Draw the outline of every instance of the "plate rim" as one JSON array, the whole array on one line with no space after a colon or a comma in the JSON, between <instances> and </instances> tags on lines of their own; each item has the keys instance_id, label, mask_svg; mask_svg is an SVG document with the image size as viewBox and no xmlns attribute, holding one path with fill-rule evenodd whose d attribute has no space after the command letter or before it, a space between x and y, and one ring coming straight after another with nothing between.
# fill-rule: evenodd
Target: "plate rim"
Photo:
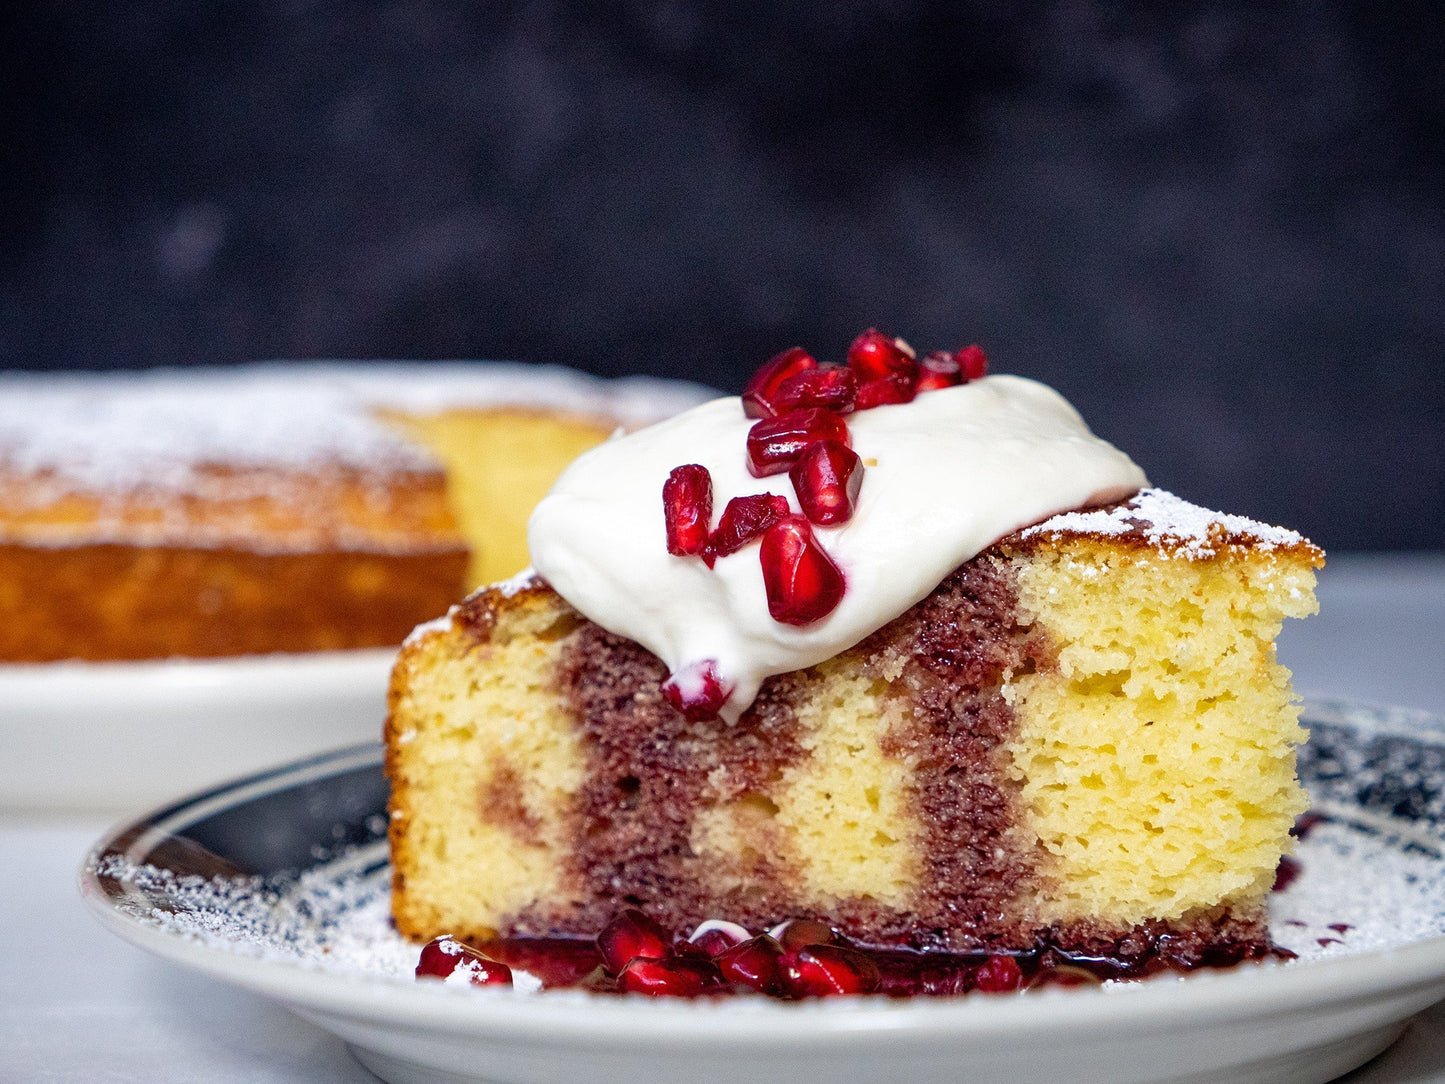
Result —
<instances>
[{"instance_id":1,"label":"plate rim","mask_svg":"<svg viewBox=\"0 0 1445 1084\"><path fill-rule=\"evenodd\" d=\"M787 1004L755 999L724 999L718 1002L604 997L571 990L537 995L409 982L399 977L324 970L298 961L250 956L147 923L116 906L99 884L97 862L128 834L132 841L123 854L179 817L185 820L288 785L382 762L384 749L372 741L329 751L197 792L112 827L89 849L78 871L78 888L88 910L106 929L158 957L273 998L304 1013L336 1013L423 1030L473 1033L484 1027L490 1037L622 1049L642 1041L699 1048L739 1043L806 1049L856 1039L966 1042L1083 1029L1104 1034L1111 1028L1161 1027L1184 1017L1197 1024L1223 1023L1302 1010L1338 1009L1383 996L1424 998L1419 1008L1445 997L1445 934L1390 947L1319 960L1256 963L1102 987L1033 990L1027 997L889 998L876 996ZM1306 700L1303 716L1379 732L1394 731L1394 721L1445 744L1445 718L1417 709L1399 709L1336 698ZM1343 717L1361 711L1375 716L1376 726L1363 727ZM724 1022L747 1030L719 1027Z\"/></svg>"}]
</instances>

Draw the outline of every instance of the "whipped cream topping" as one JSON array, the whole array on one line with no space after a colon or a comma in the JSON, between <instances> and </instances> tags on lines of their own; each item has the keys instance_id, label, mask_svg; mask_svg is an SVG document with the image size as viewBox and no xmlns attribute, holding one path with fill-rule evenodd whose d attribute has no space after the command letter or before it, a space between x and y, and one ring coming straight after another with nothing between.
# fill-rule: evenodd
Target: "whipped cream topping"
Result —
<instances>
[{"instance_id":1,"label":"whipped cream topping","mask_svg":"<svg viewBox=\"0 0 1445 1084\"><path fill-rule=\"evenodd\" d=\"M561 596L596 624L648 647L676 674L692 663L715 659L720 677L735 687L721 714L733 721L748 707L766 677L816 664L855 644L929 594L948 573L1004 535L1059 512L1127 497L1148 483L1144 474L1125 454L1091 434L1081 417L1056 391L1026 378L999 375L920 395L911 402L847 414L852 443L865 468L856 513L842 526L814 528L815 535L847 577L844 599L827 617L803 628L778 623L768 611L756 542L718 560L711 570L699 558L668 555L661 492L671 469L690 462L704 465L712 475L714 519L732 497L767 492L784 495L795 512L799 506L787 474L755 479L746 468L746 438L751 425L738 398L721 398L638 432L609 441L574 461L532 515L528 539L535 569Z\"/></svg>"}]
</instances>

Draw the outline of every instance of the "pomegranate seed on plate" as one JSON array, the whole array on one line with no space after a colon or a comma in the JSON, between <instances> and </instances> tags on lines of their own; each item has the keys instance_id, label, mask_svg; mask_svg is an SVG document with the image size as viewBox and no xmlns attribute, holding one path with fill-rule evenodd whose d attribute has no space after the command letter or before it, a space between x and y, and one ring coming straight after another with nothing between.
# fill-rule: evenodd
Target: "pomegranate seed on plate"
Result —
<instances>
[{"instance_id":1,"label":"pomegranate seed on plate","mask_svg":"<svg viewBox=\"0 0 1445 1084\"><path fill-rule=\"evenodd\" d=\"M445 979L458 972L466 974L471 985L512 985L512 971L506 964L490 959L479 951L448 936L442 936L432 940L422 949L416 971L416 978L436 978Z\"/></svg>"},{"instance_id":2,"label":"pomegranate seed on plate","mask_svg":"<svg viewBox=\"0 0 1445 1084\"><path fill-rule=\"evenodd\" d=\"M867 955L854 949L836 945L815 945L782 955L779 961L779 973L784 989L795 997L869 993L879 989L880 975L877 966Z\"/></svg>"},{"instance_id":3,"label":"pomegranate seed on plate","mask_svg":"<svg viewBox=\"0 0 1445 1084\"><path fill-rule=\"evenodd\" d=\"M853 370L844 366L830 365L799 372L781 383L773 399L778 414L811 407L823 408L842 414L853 410L859 382Z\"/></svg>"},{"instance_id":4,"label":"pomegranate seed on plate","mask_svg":"<svg viewBox=\"0 0 1445 1084\"><path fill-rule=\"evenodd\" d=\"M701 553L708 540L712 506L712 480L706 468L697 464L689 464L672 469L663 487L663 499L668 553L677 556L695 555Z\"/></svg>"},{"instance_id":5,"label":"pomegranate seed on plate","mask_svg":"<svg viewBox=\"0 0 1445 1084\"><path fill-rule=\"evenodd\" d=\"M710 992L723 993L726 988L719 970L711 961L689 957L662 959L636 957L623 967L618 976L618 985L623 991L658 996L693 997Z\"/></svg>"},{"instance_id":6,"label":"pomegranate seed on plate","mask_svg":"<svg viewBox=\"0 0 1445 1084\"><path fill-rule=\"evenodd\" d=\"M768 527L791 512L786 498L776 494L764 493L733 498L727 504L701 555L710 568L717 558L733 553L762 534Z\"/></svg>"},{"instance_id":7,"label":"pomegranate seed on plate","mask_svg":"<svg viewBox=\"0 0 1445 1084\"><path fill-rule=\"evenodd\" d=\"M638 958L665 959L673 955L672 939L655 921L636 909L626 909L615 915L597 936L596 943L604 965L609 972L618 975L630 961Z\"/></svg>"},{"instance_id":8,"label":"pomegranate seed on plate","mask_svg":"<svg viewBox=\"0 0 1445 1084\"><path fill-rule=\"evenodd\" d=\"M729 981L775 996L783 993L778 964L784 952L776 940L766 933L739 943L717 955L715 963L723 977Z\"/></svg>"},{"instance_id":9,"label":"pomegranate seed on plate","mask_svg":"<svg viewBox=\"0 0 1445 1084\"><path fill-rule=\"evenodd\" d=\"M857 375L860 385L882 378L897 375L904 376L911 387L917 376L918 366L914 352L903 340L890 337L875 329L870 328L858 336L851 345L848 352L848 364Z\"/></svg>"},{"instance_id":10,"label":"pomegranate seed on plate","mask_svg":"<svg viewBox=\"0 0 1445 1084\"><path fill-rule=\"evenodd\" d=\"M1005 992L1018 990L1022 984L1023 978L1022 971L1017 961L1012 956L998 955L992 957L978 969L975 976L974 989L985 992Z\"/></svg>"},{"instance_id":11,"label":"pomegranate seed on plate","mask_svg":"<svg viewBox=\"0 0 1445 1084\"><path fill-rule=\"evenodd\" d=\"M790 515L767 529L763 536L759 554L770 615L779 622L799 626L809 624L830 614L842 599L846 586L844 575L815 538L807 519L800 515Z\"/></svg>"},{"instance_id":12,"label":"pomegranate seed on plate","mask_svg":"<svg viewBox=\"0 0 1445 1084\"><path fill-rule=\"evenodd\" d=\"M742 395L742 401L745 415L750 418L765 418L779 413L773 399L782 383L799 373L817 368L818 362L801 347L793 347L779 353L758 369L750 379Z\"/></svg>"},{"instance_id":13,"label":"pomegranate seed on plate","mask_svg":"<svg viewBox=\"0 0 1445 1084\"><path fill-rule=\"evenodd\" d=\"M842 944L844 940L837 930L827 923L812 919L791 919L772 929L770 933L786 951L795 951L809 946L823 944Z\"/></svg>"},{"instance_id":14,"label":"pomegranate seed on plate","mask_svg":"<svg viewBox=\"0 0 1445 1084\"><path fill-rule=\"evenodd\" d=\"M831 440L824 440L808 446L790 470L790 477L803 512L811 522L820 525L833 525L847 521L854 513L863 478L862 462L850 447Z\"/></svg>"},{"instance_id":15,"label":"pomegranate seed on plate","mask_svg":"<svg viewBox=\"0 0 1445 1084\"><path fill-rule=\"evenodd\" d=\"M914 381L909 377L899 374L893 374L866 382L859 387L855 402L855 410L862 411L881 406L911 402L916 394Z\"/></svg>"},{"instance_id":16,"label":"pomegranate seed on plate","mask_svg":"<svg viewBox=\"0 0 1445 1084\"><path fill-rule=\"evenodd\" d=\"M846 423L838 414L819 408L805 408L759 421L752 426L747 437L747 466L754 478L786 472L808 445L820 440L831 439L847 445L850 441Z\"/></svg>"},{"instance_id":17,"label":"pomegranate seed on plate","mask_svg":"<svg viewBox=\"0 0 1445 1084\"><path fill-rule=\"evenodd\" d=\"M954 359L958 364L964 380L969 381L979 379L986 375L988 368L987 358L981 347L976 344L972 344L962 348L955 353Z\"/></svg>"},{"instance_id":18,"label":"pomegranate seed on plate","mask_svg":"<svg viewBox=\"0 0 1445 1084\"><path fill-rule=\"evenodd\" d=\"M920 374L915 386L915 393L919 394L930 391L958 385L963 381L961 366L955 356L945 351L934 351L925 356L920 363Z\"/></svg>"},{"instance_id":19,"label":"pomegranate seed on plate","mask_svg":"<svg viewBox=\"0 0 1445 1084\"><path fill-rule=\"evenodd\" d=\"M721 680L715 659L705 659L688 665L670 675L662 685L661 690L668 703L690 720L697 721L716 718L721 708L731 694L734 686Z\"/></svg>"},{"instance_id":20,"label":"pomegranate seed on plate","mask_svg":"<svg viewBox=\"0 0 1445 1084\"><path fill-rule=\"evenodd\" d=\"M688 938L689 943L699 946L710 956L714 957L734 946L749 940L753 936L746 928L738 924L722 920L709 920L700 924Z\"/></svg>"}]
</instances>

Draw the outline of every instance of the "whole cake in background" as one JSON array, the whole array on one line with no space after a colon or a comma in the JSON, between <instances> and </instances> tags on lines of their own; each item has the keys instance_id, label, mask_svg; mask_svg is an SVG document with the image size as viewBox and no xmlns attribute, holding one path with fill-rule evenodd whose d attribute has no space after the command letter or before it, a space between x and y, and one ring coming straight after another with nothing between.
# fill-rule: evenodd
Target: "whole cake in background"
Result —
<instances>
[{"instance_id":1,"label":"whole cake in background","mask_svg":"<svg viewBox=\"0 0 1445 1084\"><path fill-rule=\"evenodd\" d=\"M644 379L609 382L559 368L481 363L275 363L224 369L161 370L137 374L0 374L0 661L108 660L322 650L397 644L415 624L459 599L470 588L511 574L526 565L525 517L566 463L616 430L651 422L700 401L700 388Z\"/></svg>"},{"instance_id":2,"label":"whole cake in background","mask_svg":"<svg viewBox=\"0 0 1445 1084\"><path fill-rule=\"evenodd\" d=\"M387 741L396 924L408 937L450 939L422 970L434 974L461 960L483 970L547 944L597 945L591 988L696 993L750 986L771 993L1009 989L1087 964L1097 974L1127 976L1263 957L1271 952L1265 900L1306 799L1294 773L1299 711L1273 643L1285 617L1310 614L1320 551L1294 532L1208 511L1152 487L1130 459L1094 436L1056 392L1023 378L990 375L977 347L919 358L905 343L869 330L851 346L847 365L825 366L796 348L771 360L740 398L718 400L580 456L533 513L529 539L536 571L480 591L409 638L393 675Z\"/></svg>"}]
</instances>

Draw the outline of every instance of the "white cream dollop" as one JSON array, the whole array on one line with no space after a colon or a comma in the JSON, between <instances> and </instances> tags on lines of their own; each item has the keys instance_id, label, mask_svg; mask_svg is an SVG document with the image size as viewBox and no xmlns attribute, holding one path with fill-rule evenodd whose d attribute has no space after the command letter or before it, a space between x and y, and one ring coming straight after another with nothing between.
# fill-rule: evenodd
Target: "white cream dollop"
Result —
<instances>
[{"instance_id":1,"label":"white cream dollop","mask_svg":"<svg viewBox=\"0 0 1445 1084\"><path fill-rule=\"evenodd\" d=\"M767 492L784 495L795 512L800 508L787 473L758 480L746 468L746 438L751 425L737 397L719 399L587 452L567 469L530 518L529 543L535 570L570 604L601 627L642 644L675 672L709 658L734 689L722 715L736 721L768 676L814 665L855 644L927 596L947 574L1002 536L1059 512L1126 497L1149 483L1128 456L1093 435L1075 409L1053 389L1027 378L999 375L920 395L914 401L846 415L853 447L865 465L856 513L842 526L815 528L815 535L846 576L847 589L837 608L824 619L802 628L775 622L768 612L756 542L718 560L711 570L699 559L667 553L661 490L671 470L686 463L702 464L713 476L713 524L731 497Z\"/></svg>"}]
</instances>

